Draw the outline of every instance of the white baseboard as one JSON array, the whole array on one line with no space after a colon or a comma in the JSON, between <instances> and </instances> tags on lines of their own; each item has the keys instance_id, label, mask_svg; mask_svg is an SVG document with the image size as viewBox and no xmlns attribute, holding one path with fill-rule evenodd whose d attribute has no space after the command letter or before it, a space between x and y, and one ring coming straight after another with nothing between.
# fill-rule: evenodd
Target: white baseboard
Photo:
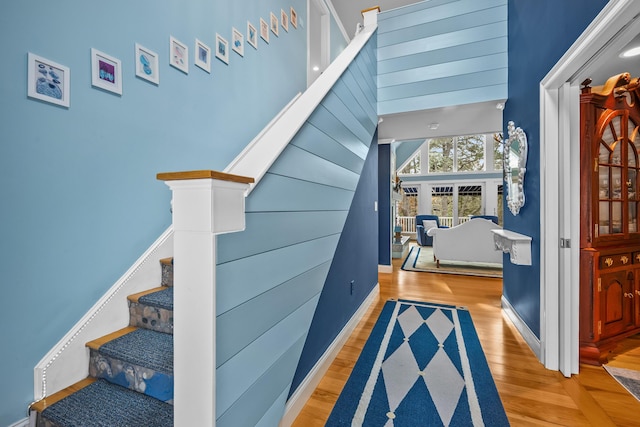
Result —
<instances>
[{"instance_id":1,"label":"white baseboard","mask_svg":"<svg viewBox=\"0 0 640 427\"><path fill-rule=\"evenodd\" d=\"M161 274L160 259L173 256L173 228L169 227L132 266L40 361L34 368L34 401L37 401L86 377L88 373L89 352L84 343L129 325L129 312L126 297L131 294L159 286L161 282Z\"/></svg>"},{"instance_id":2,"label":"white baseboard","mask_svg":"<svg viewBox=\"0 0 640 427\"><path fill-rule=\"evenodd\" d=\"M541 344L539 339L535 335L528 326L518 314L506 298L502 296L501 300L503 311L519 332L525 341L532 350L538 359L538 360L542 362Z\"/></svg>"},{"instance_id":3,"label":"white baseboard","mask_svg":"<svg viewBox=\"0 0 640 427\"><path fill-rule=\"evenodd\" d=\"M376 285L341 331L304 379L296 390L287 402L284 414L279 424L279 427L287 427L291 426L325 374L331 364L361 319L370 307L377 300L380 291L378 283Z\"/></svg>"},{"instance_id":4,"label":"white baseboard","mask_svg":"<svg viewBox=\"0 0 640 427\"><path fill-rule=\"evenodd\" d=\"M381 273L393 273L393 266L391 265L378 265L378 272Z\"/></svg>"}]
</instances>

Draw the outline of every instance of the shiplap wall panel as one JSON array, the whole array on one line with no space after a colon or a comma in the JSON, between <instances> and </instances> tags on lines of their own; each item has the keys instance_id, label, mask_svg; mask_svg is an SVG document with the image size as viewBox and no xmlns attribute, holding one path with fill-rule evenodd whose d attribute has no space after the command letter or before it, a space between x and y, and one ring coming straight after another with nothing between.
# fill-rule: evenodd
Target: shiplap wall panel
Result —
<instances>
[{"instance_id":1,"label":"shiplap wall panel","mask_svg":"<svg viewBox=\"0 0 640 427\"><path fill-rule=\"evenodd\" d=\"M418 3L406 8L401 8L379 15L378 60L378 114L383 115L497 100L507 99L507 0L433 0Z\"/></svg>"},{"instance_id":2,"label":"shiplap wall panel","mask_svg":"<svg viewBox=\"0 0 640 427\"><path fill-rule=\"evenodd\" d=\"M225 245L225 251L218 255L217 263L220 264L279 248L289 246L318 238L340 233L347 215L347 211L302 211L300 212L255 212L246 214L246 233L233 233L218 236L218 245ZM282 233L281 229L287 229L286 233Z\"/></svg>"},{"instance_id":3,"label":"shiplap wall panel","mask_svg":"<svg viewBox=\"0 0 640 427\"><path fill-rule=\"evenodd\" d=\"M274 364L285 354L293 342L306 336L309 323L313 315L319 296L316 296L259 337L232 358L219 367L216 372L216 378L217 386L225 393L218 393L216 397L216 410L223 414L244 393Z\"/></svg>"},{"instance_id":4,"label":"shiplap wall panel","mask_svg":"<svg viewBox=\"0 0 640 427\"><path fill-rule=\"evenodd\" d=\"M227 312L217 318L217 336L216 361L219 366L247 346L257 338L286 317L294 310L314 297L321 291L323 281L329 270L332 262L328 261L242 304L235 309ZM248 323L244 320L249 318L253 321Z\"/></svg>"},{"instance_id":5,"label":"shiplap wall panel","mask_svg":"<svg viewBox=\"0 0 640 427\"><path fill-rule=\"evenodd\" d=\"M283 388L282 392L265 413L261 419L256 423L255 427L271 427L279 425L283 415L282 408L285 407L289 393L289 389L292 384L287 384L285 388Z\"/></svg>"},{"instance_id":6,"label":"shiplap wall panel","mask_svg":"<svg viewBox=\"0 0 640 427\"><path fill-rule=\"evenodd\" d=\"M328 274L377 125L376 41L374 36L356 58L334 88L325 98L246 200L247 221L245 232L218 236L217 284L217 387L225 392L217 395L218 426L276 425L272 422L282 416L284 405L318 300Z\"/></svg>"}]
</instances>

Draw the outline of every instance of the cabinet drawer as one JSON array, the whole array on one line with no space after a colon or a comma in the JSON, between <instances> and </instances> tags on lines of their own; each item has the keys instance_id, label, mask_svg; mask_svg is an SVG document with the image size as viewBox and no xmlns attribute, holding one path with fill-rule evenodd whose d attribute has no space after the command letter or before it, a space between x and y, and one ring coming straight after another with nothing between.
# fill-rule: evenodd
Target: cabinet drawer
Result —
<instances>
[{"instance_id":1,"label":"cabinet drawer","mask_svg":"<svg viewBox=\"0 0 640 427\"><path fill-rule=\"evenodd\" d=\"M621 254L604 255L599 258L600 269L606 269L618 267L627 265L631 264L633 259L630 253L619 253Z\"/></svg>"},{"instance_id":2,"label":"cabinet drawer","mask_svg":"<svg viewBox=\"0 0 640 427\"><path fill-rule=\"evenodd\" d=\"M640 264L640 251L635 251L637 252L633 252L632 256L633 256L632 262L635 264Z\"/></svg>"}]
</instances>

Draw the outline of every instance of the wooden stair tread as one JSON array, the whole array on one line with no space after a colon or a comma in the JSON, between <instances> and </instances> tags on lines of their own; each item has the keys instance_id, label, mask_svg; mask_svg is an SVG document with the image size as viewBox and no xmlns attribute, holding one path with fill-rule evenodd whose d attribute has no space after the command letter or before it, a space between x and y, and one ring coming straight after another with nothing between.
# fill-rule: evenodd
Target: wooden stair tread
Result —
<instances>
[{"instance_id":1,"label":"wooden stair tread","mask_svg":"<svg viewBox=\"0 0 640 427\"><path fill-rule=\"evenodd\" d=\"M160 259L160 262L161 264L170 265L173 263L173 257L170 257L166 258Z\"/></svg>"},{"instance_id":2,"label":"wooden stair tread","mask_svg":"<svg viewBox=\"0 0 640 427\"><path fill-rule=\"evenodd\" d=\"M86 347L91 349L98 350L100 347L108 342L125 335L134 331L138 329L138 327L128 326L124 328L112 333L108 334L104 336L88 342L86 343Z\"/></svg>"},{"instance_id":3,"label":"wooden stair tread","mask_svg":"<svg viewBox=\"0 0 640 427\"><path fill-rule=\"evenodd\" d=\"M90 377L84 379L75 383L70 386L59 391L36 402L31 406L31 410L37 411L41 413L43 411L48 407L69 396L74 393L95 382L98 379Z\"/></svg>"},{"instance_id":4,"label":"wooden stair tread","mask_svg":"<svg viewBox=\"0 0 640 427\"><path fill-rule=\"evenodd\" d=\"M128 296L127 299L132 302L138 303L139 302L139 298L146 295L160 291L162 291L168 289L168 287L164 286L160 286L162 287L159 287L147 290L134 294Z\"/></svg>"}]
</instances>

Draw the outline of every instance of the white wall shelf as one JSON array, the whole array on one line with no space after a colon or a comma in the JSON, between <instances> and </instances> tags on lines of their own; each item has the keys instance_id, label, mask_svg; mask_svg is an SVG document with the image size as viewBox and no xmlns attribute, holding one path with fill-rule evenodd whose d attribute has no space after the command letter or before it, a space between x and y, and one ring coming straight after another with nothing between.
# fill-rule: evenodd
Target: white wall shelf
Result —
<instances>
[{"instance_id":1,"label":"white wall shelf","mask_svg":"<svg viewBox=\"0 0 640 427\"><path fill-rule=\"evenodd\" d=\"M497 249L510 254L510 259L511 263L519 265L532 265L531 248L532 237L508 230L500 229L491 230L494 234L494 242Z\"/></svg>"}]
</instances>

